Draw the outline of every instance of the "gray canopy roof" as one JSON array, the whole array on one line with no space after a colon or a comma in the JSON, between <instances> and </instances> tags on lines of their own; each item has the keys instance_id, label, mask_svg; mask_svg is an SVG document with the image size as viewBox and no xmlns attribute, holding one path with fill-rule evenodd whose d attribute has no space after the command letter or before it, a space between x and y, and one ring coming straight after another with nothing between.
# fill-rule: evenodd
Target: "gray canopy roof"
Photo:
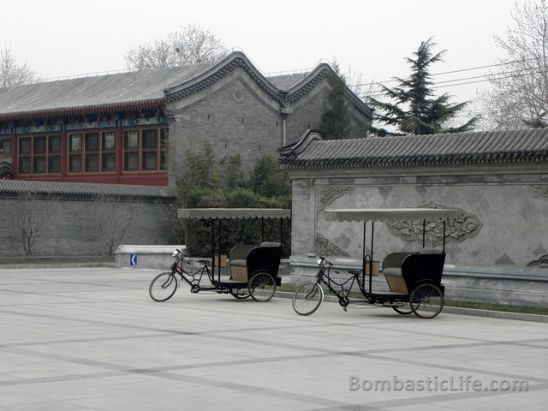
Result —
<instances>
[{"instance_id":1,"label":"gray canopy roof","mask_svg":"<svg viewBox=\"0 0 548 411\"><path fill-rule=\"evenodd\" d=\"M459 212L459 210L453 209L416 208L415 208L387 208L383 209L326 209L325 211L327 220L336 221L361 222L368 221L384 221L410 219L425 219L429 220L455 217Z\"/></svg>"}]
</instances>

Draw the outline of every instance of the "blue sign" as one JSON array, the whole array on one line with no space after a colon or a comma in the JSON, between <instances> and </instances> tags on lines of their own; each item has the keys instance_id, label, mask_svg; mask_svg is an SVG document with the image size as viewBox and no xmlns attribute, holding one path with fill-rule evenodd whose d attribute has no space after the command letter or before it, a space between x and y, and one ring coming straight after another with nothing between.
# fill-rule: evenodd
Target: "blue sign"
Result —
<instances>
[{"instance_id":1,"label":"blue sign","mask_svg":"<svg viewBox=\"0 0 548 411\"><path fill-rule=\"evenodd\" d=\"M129 260L130 266L137 266L137 254L130 254Z\"/></svg>"}]
</instances>

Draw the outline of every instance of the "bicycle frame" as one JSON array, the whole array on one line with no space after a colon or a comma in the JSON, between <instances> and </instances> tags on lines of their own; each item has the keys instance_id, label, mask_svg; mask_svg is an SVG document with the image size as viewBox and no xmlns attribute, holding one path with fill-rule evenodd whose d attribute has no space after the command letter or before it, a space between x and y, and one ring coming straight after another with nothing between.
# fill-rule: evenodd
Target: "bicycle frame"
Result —
<instances>
[{"instance_id":1,"label":"bicycle frame","mask_svg":"<svg viewBox=\"0 0 548 411\"><path fill-rule=\"evenodd\" d=\"M363 285L360 278L362 274L358 271L348 273L352 275L344 281L340 283L331 278L330 271L333 264L323 257L320 256L320 268L316 277L316 282L320 287L322 283L327 287L329 291L338 297L340 305L346 309L350 301L346 292L350 293L356 281L363 294ZM339 290L335 289L332 284L333 284L339 288Z\"/></svg>"},{"instance_id":2,"label":"bicycle frame","mask_svg":"<svg viewBox=\"0 0 548 411\"><path fill-rule=\"evenodd\" d=\"M193 273L185 270L183 266L183 262L185 262L185 257L180 253L175 255L176 261L171 265L172 274L178 273L182 280L183 280L191 286L191 292L196 293L200 291L211 291L218 290L218 288L214 286L213 272L211 271L206 263L202 263L202 266L200 267ZM201 281L205 273L212 285L211 287L201 287ZM191 263L191 259L187 259L188 262Z\"/></svg>"}]
</instances>

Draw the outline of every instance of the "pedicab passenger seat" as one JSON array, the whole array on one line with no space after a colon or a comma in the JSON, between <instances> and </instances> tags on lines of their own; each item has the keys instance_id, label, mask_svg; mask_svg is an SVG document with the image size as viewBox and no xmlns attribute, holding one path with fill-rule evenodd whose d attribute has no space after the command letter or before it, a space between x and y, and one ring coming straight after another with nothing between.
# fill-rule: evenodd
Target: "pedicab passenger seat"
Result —
<instances>
[{"instance_id":1,"label":"pedicab passenger seat","mask_svg":"<svg viewBox=\"0 0 548 411\"><path fill-rule=\"evenodd\" d=\"M244 245L236 246L230 251L229 260L232 280L246 282L249 280L248 275L258 271L264 271L269 273L276 278L276 283L280 282L277 276L281 257L282 248L280 242L264 242L259 245Z\"/></svg>"},{"instance_id":2,"label":"pedicab passenger seat","mask_svg":"<svg viewBox=\"0 0 548 411\"><path fill-rule=\"evenodd\" d=\"M446 255L444 251L424 249L417 253L410 255L403 260L401 268L403 278L409 291L412 290L419 282L427 281L437 286L441 286L441 282Z\"/></svg>"},{"instance_id":3,"label":"pedicab passenger seat","mask_svg":"<svg viewBox=\"0 0 548 411\"><path fill-rule=\"evenodd\" d=\"M229 263L231 278L232 280L237 281L248 282L247 269L247 257L249 253L253 248L257 247L257 245L239 245L232 248L229 254Z\"/></svg>"},{"instance_id":4,"label":"pedicab passenger seat","mask_svg":"<svg viewBox=\"0 0 548 411\"><path fill-rule=\"evenodd\" d=\"M402 274L402 263L407 257L413 254L412 252L395 252L387 255L384 259L382 263L383 272L391 292L406 294L408 294L407 286Z\"/></svg>"}]
</instances>

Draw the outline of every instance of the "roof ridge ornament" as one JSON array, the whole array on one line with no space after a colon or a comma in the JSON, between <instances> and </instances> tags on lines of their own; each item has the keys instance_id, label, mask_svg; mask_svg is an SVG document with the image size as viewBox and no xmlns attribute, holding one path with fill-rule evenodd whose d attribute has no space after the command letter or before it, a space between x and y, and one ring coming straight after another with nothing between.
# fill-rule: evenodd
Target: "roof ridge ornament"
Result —
<instances>
[{"instance_id":1,"label":"roof ridge ornament","mask_svg":"<svg viewBox=\"0 0 548 411\"><path fill-rule=\"evenodd\" d=\"M293 143L282 147L277 150L280 154L280 161L285 160L297 159L298 155L302 153L314 142L319 141L323 141L321 134L318 130L312 129L307 129L299 139Z\"/></svg>"}]
</instances>

